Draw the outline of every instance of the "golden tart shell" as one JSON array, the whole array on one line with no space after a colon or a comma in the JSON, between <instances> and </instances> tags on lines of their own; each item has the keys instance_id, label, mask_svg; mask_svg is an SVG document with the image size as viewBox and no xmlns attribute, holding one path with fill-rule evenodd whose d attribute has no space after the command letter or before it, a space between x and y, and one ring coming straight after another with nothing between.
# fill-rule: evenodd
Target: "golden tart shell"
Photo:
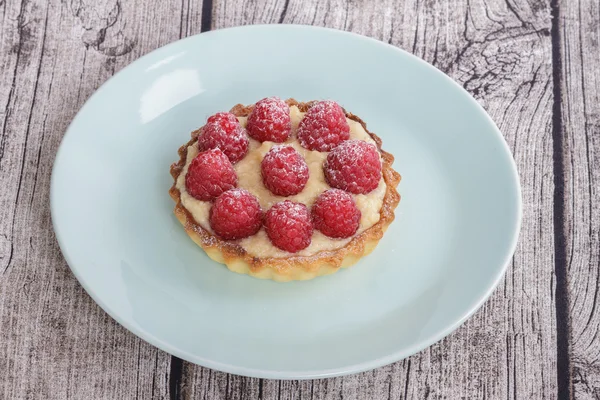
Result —
<instances>
[{"instance_id":1,"label":"golden tart shell","mask_svg":"<svg viewBox=\"0 0 600 400\"><path fill-rule=\"evenodd\" d=\"M356 115L346 112L346 117L359 123L376 143L382 158L382 175L387 187L381 208L379 221L369 228L354 237L343 247L333 250L322 251L309 256L291 255L285 258L259 257L252 256L236 243L220 239L197 223L187 209L182 205L180 192L175 185L186 163L188 147L196 141L200 129L193 131L189 142L178 149L180 160L172 165L170 171L175 183L168 192L175 203L174 213L192 240L203 249L211 259L227 266L231 271L263 279L270 279L282 282L294 280L306 280L336 272L341 268L349 267L368 254L375 248L395 216L394 211L400 200L400 196L396 189L402 177L391 167L395 157L381 148L381 139L376 135L368 131L365 123ZM254 105L246 106L239 104L232 108L230 112L239 117L248 117ZM290 106L296 105L301 112L306 112L315 102L298 102L292 98L285 101Z\"/></svg>"}]
</instances>

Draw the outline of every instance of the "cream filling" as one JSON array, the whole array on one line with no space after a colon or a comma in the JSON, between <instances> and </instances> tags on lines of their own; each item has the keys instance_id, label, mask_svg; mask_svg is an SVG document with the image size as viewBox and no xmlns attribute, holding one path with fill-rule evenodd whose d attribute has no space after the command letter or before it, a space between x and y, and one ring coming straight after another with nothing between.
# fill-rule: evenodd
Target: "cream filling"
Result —
<instances>
[{"instance_id":1,"label":"cream filling","mask_svg":"<svg viewBox=\"0 0 600 400\"><path fill-rule=\"evenodd\" d=\"M309 169L309 179L302 192L294 196L282 197L273 194L263 185L261 173L261 163L264 156L276 143L272 142L259 142L251 138L248 154L234 166L238 177L238 187L246 189L257 197L265 213L274 204L287 199L293 201L303 203L310 208L318 196L324 191L330 188L325 179L322 167L328 153L308 150L302 147L297 140L295 132L304 114L295 106L291 106L290 111L292 126L292 134L286 143L294 147L305 159ZM197 223L208 231L212 233L209 221L209 212L212 203L195 199L186 191L185 180L189 164L198 153L197 142L188 147L186 164L176 183L176 187L180 191L182 204L191 214ZM379 221L381 208L386 190L386 185L382 177L377 188L366 195L353 195L357 206L361 213L361 220L357 234L362 233ZM256 235L237 241L240 246L250 255L263 258L268 257L280 258L289 257L291 253L281 250L272 245L263 227ZM345 246L352 238L336 239L327 237L315 229L309 247L293 254L301 256L310 256L321 251L334 250ZM362 140L376 144L359 122L347 119L350 129L350 138ZM246 126L246 117L238 117L242 126Z\"/></svg>"}]
</instances>

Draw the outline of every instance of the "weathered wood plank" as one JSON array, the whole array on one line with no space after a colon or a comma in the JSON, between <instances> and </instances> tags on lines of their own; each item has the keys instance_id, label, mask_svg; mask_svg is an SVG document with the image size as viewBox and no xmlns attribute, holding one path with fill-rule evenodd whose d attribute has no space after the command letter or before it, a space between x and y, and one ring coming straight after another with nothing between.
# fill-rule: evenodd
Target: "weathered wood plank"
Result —
<instances>
[{"instance_id":1,"label":"weathered wood plank","mask_svg":"<svg viewBox=\"0 0 600 400\"><path fill-rule=\"evenodd\" d=\"M149 398L163 399L169 397L169 376L171 356L144 342L128 332L103 312L82 289L68 268L56 243L51 224L48 198L52 163L62 135L77 111L94 90L118 70L146 52L180 37L181 2L121 2L117 0L91 1L24 1L0 1L0 110L0 217L0 357L0 399L40 398L51 399Z\"/></svg>"},{"instance_id":2,"label":"weathered wood plank","mask_svg":"<svg viewBox=\"0 0 600 400\"><path fill-rule=\"evenodd\" d=\"M429 61L458 81L481 102L501 129L514 153L519 169L523 188L524 218L519 246L506 278L494 295L472 319L448 338L415 356L396 364L358 375L321 381L285 382L250 379L214 372L185 363L184 398L195 398L205 394L209 398L279 399L448 398L556 398L556 338L555 334L552 133L552 75L549 1L508 1L492 0L441 2L410 0L399 1L383 0L373 2L276 0L257 2L249 0L215 0L212 28L258 23L298 23L332 27L364 34L403 48Z\"/></svg>"},{"instance_id":3,"label":"weathered wood plank","mask_svg":"<svg viewBox=\"0 0 600 400\"><path fill-rule=\"evenodd\" d=\"M566 257L568 270L571 328L571 363L573 371L573 393L575 399L600 399L600 299L598 295L600 288L600 90L600 6L597 1L589 0L560 2L559 17L560 54L562 62L561 78L564 172Z\"/></svg>"}]
</instances>

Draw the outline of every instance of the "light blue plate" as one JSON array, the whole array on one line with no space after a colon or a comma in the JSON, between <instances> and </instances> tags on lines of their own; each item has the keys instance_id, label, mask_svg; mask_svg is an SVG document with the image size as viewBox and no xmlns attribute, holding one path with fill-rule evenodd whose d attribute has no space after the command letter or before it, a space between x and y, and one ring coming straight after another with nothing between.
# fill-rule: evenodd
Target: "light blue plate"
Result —
<instances>
[{"instance_id":1,"label":"light blue plate","mask_svg":"<svg viewBox=\"0 0 600 400\"><path fill-rule=\"evenodd\" d=\"M422 60L391 46L353 34L313 27L270 25L220 30L178 41L142 57L108 81L87 102L69 127L56 158L52 179L51 198L52 215L59 244L73 272L94 300L121 324L145 340L170 353L197 364L232 373L265 378L309 378L342 375L378 367L408 356L448 335L478 309L499 282L515 248L521 217L520 187L516 168L504 138L482 108L456 83ZM384 148L396 156L395 169L404 176L399 188L402 197L395 220L375 251L352 268L311 281L282 284L239 275L212 261L188 237L172 213L173 203L167 192L172 183L168 166L177 159L177 148L188 140L190 131L204 124L206 117L240 103L251 103L270 95L301 100L332 98L368 122L369 129L382 137Z\"/></svg>"}]
</instances>

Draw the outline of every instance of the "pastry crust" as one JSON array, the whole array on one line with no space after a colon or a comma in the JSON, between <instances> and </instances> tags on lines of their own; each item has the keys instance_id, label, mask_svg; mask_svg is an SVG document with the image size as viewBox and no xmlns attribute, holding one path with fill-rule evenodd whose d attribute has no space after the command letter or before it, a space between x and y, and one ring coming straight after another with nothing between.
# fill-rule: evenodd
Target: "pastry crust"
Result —
<instances>
[{"instance_id":1,"label":"pastry crust","mask_svg":"<svg viewBox=\"0 0 600 400\"><path fill-rule=\"evenodd\" d=\"M186 163L188 147L194 143L201 129L192 132L190 141L178 149L180 160L172 165L170 171L175 183L168 192L176 204L174 210L176 217L184 227L186 232L195 243L204 249L210 258L225 265L233 272L250 275L262 279L270 279L282 282L294 280L306 280L336 272L341 268L351 266L374 249L390 224L395 218L394 211L400 200L400 196L396 189L401 179L401 175L392 169L393 156L381 148L382 140L376 135L368 131L365 123L358 116L345 111L346 117L360 123L376 143L382 158L382 175L387 187L380 212L380 220L372 226L354 237L344 246L334 250L324 251L308 256L297 256L292 254L286 258L263 258L250 255L235 242L222 240L196 223L190 212L182 205L180 192L175 185ZM230 112L239 117L248 117L254 105L246 106L239 104L232 108ZM285 101L290 106L296 105L301 112L306 112L315 102L298 102L292 98Z\"/></svg>"}]
</instances>

